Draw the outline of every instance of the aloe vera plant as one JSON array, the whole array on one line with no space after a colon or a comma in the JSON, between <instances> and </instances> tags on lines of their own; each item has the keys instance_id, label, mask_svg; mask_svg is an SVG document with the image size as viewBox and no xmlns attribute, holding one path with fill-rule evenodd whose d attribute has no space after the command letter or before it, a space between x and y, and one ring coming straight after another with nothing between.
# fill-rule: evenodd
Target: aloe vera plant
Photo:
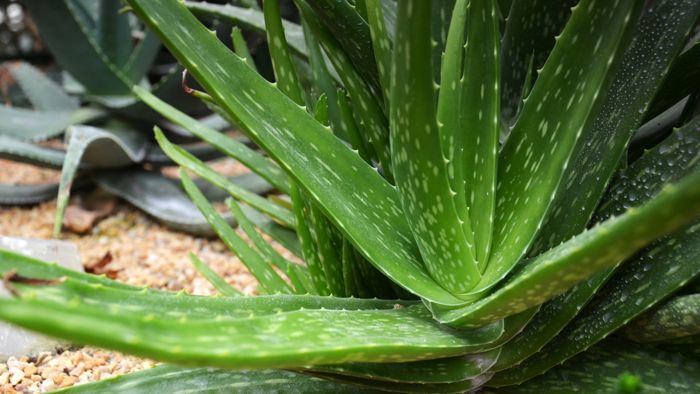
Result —
<instances>
[{"instance_id":1,"label":"aloe vera plant","mask_svg":"<svg viewBox=\"0 0 700 394\"><path fill-rule=\"evenodd\" d=\"M1 271L18 270L12 282L18 297L0 300L1 319L73 341L112 348L189 367L179 379L168 366L93 386L95 390L153 387L153 381L201 387L202 391L274 389L287 382L300 391L325 391L333 381L337 389L409 392L461 392L482 389L510 392L536 391L566 379L566 390L645 390L694 392L700 390L697 368L697 282L700 277L700 118L696 99L688 98L671 128L651 127L655 142L641 157L627 156L636 131L648 120L682 99L661 88L688 72L677 64L695 47L692 31L700 14L700 3L688 0L633 1L581 0L569 10L542 0L529 3L468 0L429 2L418 0L393 1L296 0L302 25L281 20L278 0L265 0L261 11L277 82L267 82L238 51L229 51L189 10L231 16L231 6L184 4L175 0L128 0L131 10L154 31L207 92L198 93L266 152L268 157L251 156L227 139L140 87L133 92L158 113L245 164L289 197L264 200L239 189L155 129L158 144L180 167L184 189L218 235L259 281L261 296L241 297L193 255L194 264L226 296L210 298L139 289L100 278L71 272L7 252L0 252ZM185 170L195 173L230 194L229 207L253 242L249 245L226 223ZM305 265L288 262L258 236L255 227L288 244ZM305 56L313 73L314 89L305 89L296 59ZM58 280L49 285L30 285L16 276ZM284 35L288 28L303 32L304 47ZM277 224L272 226L250 220L256 212ZM659 343L649 344L645 331L654 331ZM602 341L617 330L624 338ZM682 323L669 321L669 316L683 316ZM544 35L551 45L534 41Z\"/></svg>"}]
</instances>

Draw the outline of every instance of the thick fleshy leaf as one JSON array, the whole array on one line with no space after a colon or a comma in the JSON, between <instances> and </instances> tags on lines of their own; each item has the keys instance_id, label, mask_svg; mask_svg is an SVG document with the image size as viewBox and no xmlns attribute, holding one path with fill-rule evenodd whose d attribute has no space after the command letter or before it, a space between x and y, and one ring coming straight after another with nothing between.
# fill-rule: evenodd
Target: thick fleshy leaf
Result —
<instances>
[{"instance_id":1,"label":"thick fleshy leaf","mask_svg":"<svg viewBox=\"0 0 700 394\"><path fill-rule=\"evenodd\" d=\"M289 210L241 187L213 170L203 162L180 147L168 141L162 131L156 127L156 139L159 145L170 158L182 167L192 171L199 176L211 183L226 191L233 197L240 200L280 221L283 225L294 228L294 218Z\"/></svg>"},{"instance_id":2,"label":"thick fleshy leaf","mask_svg":"<svg viewBox=\"0 0 700 394\"><path fill-rule=\"evenodd\" d=\"M654 349L637 347L629 343L619 343L608 342L594 348L550 371L545 375L516 386L504 388L494 391L498 393L591 393L620 393L624 392L657 393L690 393L700 390L700 379L697 372L700 368L700 362Z\"/></svg>"},{"instance_id":3,"label":"thick fleshy leaf","mask_svg":"<svg viewBox=\"0 0 700 394\"><path fill-rule=\"evenodd\" d=\"M244 8L229 4L219 4L195 1L185 1L185 4L190 11L197 15L206 16L213 16L220 19L245 28L253 29L259 32L265 32L265 25L263 13L259 10L248 8ZM285 35L291 48L300 54L306 56L307 50L304 40L304 34L300 25L287 21L283 21Z\"/></svg>"},{"instance_id":4,"label":"thick fleshy leaf","mask_svg":"<svg viewBox=\"0 0 700 394\"><path fill-rule=\"evenodd\" d=\"M576 7L570 20L543 68L527 101L499 156L492 254L481 282L472 292L477 293L492 286L503 278L526 252L543 221L569 161L574 147L583 130L590 125L601 102L600 91L606 89L611 79L611 68L619 62L628 33L642 4L637 1L624 0L617 2L583 0Z\"/></svg>"},{"instance_id":5,"label":"thick fleshy leaf","mask_svg":"<svg viewBox=\"0 0 700 394\"><path fill-rule=\"evenodd\" d=\"M479 326L525 310L540 304L561 293L597 272L612 267L632 255L647 244L684 226L700 216L700 171L696 171L674 184L667 184L654 198L637 208L630 208L625 213L610 219L558 246L524 264L509 281L484 298L461 308L451 309L436 306L433 311L439 321L457 326Z\"/></svg>"},{"instance_id":6,"label":"thick fleshy leaf","mask_svg":"<svg viewBox=\"0 0 700 394\"><path fill-rule=\"evenodd\" d=\"M625 335L630 339L636 342L662 342L672 339L700 335L700 294L692 294L690 295L678 296L666 302L655 309L641 316L625 327Z\"/></svg>"},{"instance_id":7,"label":"thick fleshy leaf","mask_svg":"<svg viewBox=\"0 0 700 394\"><path fill-rule=\"evenodd\" d=\"M473 247L465 233L456 212L445 164L443 159L435 113L431 65L426 61L430 56L430 31L431 11L429 2L408 0L398 4L398 18L396 42L392 66L391 130L390 135L392 159L397 188L403 209L417 243L427 269L436 282L453 293L466 293L480 280L480 274L473 253Z\"/></svg>"},{"instance_id":8,"label":"thick fleshy leaf","mask_svg":"<svg viewBox=\"0 0 700 394\"><path fill-rule=\"evenodd\" d=\"M542 373L583 351L607 336L681 287L700 274L700 226L697 222L684 230L651 245L631 261L622 266L612 279L597 293L595 297L564 330L541 350L514 368L502 371L496 374L492 383L497 386L518 384Z\"/></svg>"},{"instance_id":9,"label":"thick fleshy leaf","mask_svg":"<svg viewBox=\"0 0 700 394\"><path fill-rule=\"evenodd\" d=\"M207 281L211 283L221 295L228 297L235 297L240 296L243 294L228 283L193 253L190 252L189 256L192 263L198 273L207 279Z\"/></svg>"},{"instance_id":10,"label":"thick fleshy leaf","mask_svg":"<svg viewBox=\"0 0 700 394\"><path fill-rule=\"evenodd\" d=\"M30 291L21 299L0 299L0 317L15 324L72 341L124 351L168 362L237 368L294 367L309 365L355 362L401 362L458 355L485 349L501 334L503 326L498 324L471 331L456 331L435 323L422 305L403 307L387 310L301 310L235 319L202 318L198 319L157 317L144 315L140 308L132 311L121 309L118 302L89 305L74 297L72 302L44 300L33 296ZM232 300L243 300L257 297L237 297ZM141 293L129 292L137 297Z\"/></svg>"},{"instance_id":11,"label":"thick fleshy leaf","mask_svg":"<svg viewBox=\"0 0 700 394\"><path fill-rule=\"evenodd\" d=\"M452 185L457 194L455 202L457 206L464 204L469 207L469 218L474 235L475 257L482 272L486 267L490 251L495 207L496 167L500 128L500 72L499 68L500 40L497 5L494 1L471 1L469 7L463 69L460 85L461 93L460 105L461 111L457 110L452 113L460 113L459 125L461 130L454 132L455 147L452 165L457 182Z\"/></svg>"},{"instance_id":12,"label":"thick fleshy leaf","mask_svg":"<svg viewBox=\"0 0 700 394\"><path fill-rule=\"evenodd\" d=\"M562 242L584 229L604 192L609 180L614 173L633 133L642 120L642 116L662 81L666 71L680 51L687 35L700 14L700 3L693 0L667 0L655 2L643 16L639 23L630 47L625 54L612 84L605 94L606 98L592 125L583 130L562 179L562 183L552 204L551 211L544 223L538 238L532 248L532 252L540 253Z\"/></svg>"},{"instance_id":13,"label":"thick fleshy leaf","mask_svg":"<svg viewBox=\"0 0 700 394\"><path fill-rule=\"evenodd\" d=\"M340 375L317 373L312 373L312 375L334 381L339 383L356 385L364 388L368 390L379 390L383 392L412 393L453 393L455 394L475 391L488 381L491 375L487 373L471 379L458 382L439 384L432 384L400 383L380 381Z\"/></svg>"},{"instance_id":14,"label":"thick fleshy leaf","mask_svg":"<svg viewBox=\"0 0 700 394\"><path fill-rule=\"evenodd\" d=\"M15 161L32 164L43 167L54 168L60 168L65 160L65 151L53 148L32 144L7 135L0 135L0 158L9 159Z\"/></svg>"},{"instance_id":15,"label":"thick fleshy leaf","mask_svg":"<svg viewBox=\"0 0 700 394\"><path fill-rule=\"evenodd\" d=\"M684 97L694 91L700 82L700 74L697 65L700 61L700 40L685 51L675 60L655 98L653 104L644 116L649 119L659 114Z\"/></svg>"},{"instance_id":16,"label":"thick fleshy leaf","mask_svg":"<svg viewBox=\"0 0 700 394\"><path fill-rule=\"evenodd\" d=\"M78 4L71 0L61 0L48 3L41 0L29 0L24 3L28 8L34 22L38 25L43 41L51 51L58 64L75 78L93 94L116 95L125 95L129 93L131 83L122 73L95 39L90 35L95 33L86 24L85 18L81 17L81 11Z\"/></svg>"},{"instance_id":17,"label":"thick fleshy leaf","mask_svg":"<svg viewBox=\"0 0 700 394\"><path fill-rule=\"evenodd\" d=\"M390 73L392 53L392 41L389 30L394 33L386 24L384 16L384 5L389 2L383 0L365 0L366 7L367 21L369 26L372 45L383 96L385 103L390 97Z\"/></svg>"},{"instance_id":18,"label":"thick fleshy leaf","mask_svg":"<svg viewBox=\"0 0 700 394\"><path fill-rule=\"evenodd\" d=\"M72 112L78 109L79 103L77 99L71 97L64 91L62 87L52 80L46 75L27 63L23 62L9 67L10 72L35 109L41 111L68 112Z\"/></svg>"},{"instance_id":19,"label":"thick fleshy leaf","mask_svg":"<svg viewBox=\"0 0 700 394\"><path fill-rule=\"evenodd\" d=\"M193 201L219 237L241 260L267 293L287 293L291 292L291 288L267 262L238 235L206 199L185 171L181 169L180 175L185 191Z\"/></svg>"},{"instance_id":20,"label":"thick fleshy leaf","mask_svg":"<svg viewBox=\"0 0 700 394\"><path fill-rule=\"evenodd\" d=\"M289 187L287 177L282 170L260 154L235 139L228 137L183 113L144 89L135 86L133 92L142 100L161 115L217 148L223 153L237 160L267 180L282 192L288 193Z\"/></svg>"},{"instance_id":21,"label":"thick fleshy leaf","mask_svg":"<svg viewBox=\"0 0 700 394\"><path fill-rule=\"evenodd\" d=\"M120 167L139 162L144 158L148 143L143 134L132 130L109 130L80 125L69 127L66 138L68 146L62 168L60 184L57 197L57 207L54 222L54 238L59 236L62 224L64 212L68 202L73 179L82 161L89 162L95 167Z\"/></svg>"},{"instance_id":22,"label":"thick fleshy leaf","mask_svg":"<svg viewBox=\"0 0 700 394\"><path fill-rule=\"evenodd\" d=\"M348 376L379 381L422 384L433 383L454 383L475 378L487 372L496 360L500 351L496 349L485 352L450 358L421 361L406 363L386 363L382 364L366 363L351 363L339 365L323 366L315 366L307 369L311 371L323 373Z\"/></svg>"},{"instance_id":23,"label":"thick fleshy leaf","mask_svg":"<svg viewBox=\"0 0 700 394\"><path fill-rule=\"evenodd\" d=\"M541 69L555 44L555 38L563 29L571 14L570 8L576 4L578 0L531 0L529 1L512 1L507 9L501 8L501 13L507 16L502 42L502 49L501 68L503 73L501 90L503 119L509 125L514 123L521 107L521 99L526 96L522 91L529 91L532 83L528 79L529 68Z\"/></svg>"},{"instance_id":24,"label":"thick fleshy leaf","mask_svg":"<svg viewBox=\"0 0 700 394\"><path fill-rule=\"evenodd\" d=\"M282 392L298 394L309 393L326 393L330 392L342 394L367 392L355 386L344 385L324 379L284 370L267 370L233 371L226 369L204 368L190 368L165 365L160 365L153 368L91 383L78 385L65 389L56 392L62 394L101 393L112 392L128 392L132 394L151 394L156 392L206 394L225 394L233 392L244 394Z\"/></svg>"},{"instance_id":25,"label":"thick fleshy leaf","mask_svg":"<svg viewBox=\"0 0 700 394\"><path fill-rule=\"evenodd\" d=\"M62 134L69 125L79 123L88 122L104 115L102 111L90 108L82 108L75 111L36 111L25 108L0 106L0 118L4 119L0 124L0 135L13 137L25 141L39 141L48 139Z\"/></svg>"},{"instance_id":26,"label":"thick fleshy leaf","mask_svg":"<svg viewBox=\"0 0 700 394\"><path fill-rule=\"evenodd\" d=\"M394 282L427 299L445 304L459 304L459 300L441 288L425 273L410 230L400 210L397 192L372 168L303 110L255 73L243 61L232 54L177 1L158 3L141 0L132 0L128 3L161 37L164 42L225 110L235 115L250 137L266 150L311 196L329 218L363 255ZM360 193L354 188L355 184L366 184L366 191ZM206 47L206 55L200 50Z\"/></svg>"}]
</instances>

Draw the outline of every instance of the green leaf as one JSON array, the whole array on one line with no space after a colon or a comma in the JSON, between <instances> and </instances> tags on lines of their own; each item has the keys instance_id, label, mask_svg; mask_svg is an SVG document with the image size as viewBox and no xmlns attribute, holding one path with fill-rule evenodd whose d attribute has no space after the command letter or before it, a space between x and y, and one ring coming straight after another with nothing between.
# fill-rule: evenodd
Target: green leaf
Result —
<instances>
[{"instance_id":1,"label":"green leaf","mask_svg":"<svg viewBox=\"0 0 700 394\"><path fill-rule=\"evenodd\" d=\"M79 125L81 126L71 126L67 131L66 140L68 141L65 159L61 171L61 176L57 199L57 205L53 231L54 237L59 237L66 207L68 203L73 179L82 161L90 162L95 167L118 167L140 162L145 156L148 143L143 134L132 130L109 130Z\"/></svg>"},{"instance_id":2,"label":"green leaf","mask_svg":"<svg viewBox=\"0 0 700 394\"><path fill-rule=\"evenodd\" d=\"M128 62L133 48L131 33L131 28L129 19L130 15L125 13L120 15L120 11L122 5L120 0L101 0L99 3L99 12L97 24L97 30L94 38L99 42L99 46L108 58L116 67L121 68Z\"/></svg>"},{"instance_id":3,"label":"green leaf","mask_svg":"<svg viewBox=\"0 0 700 394\"><path fill-rule=\"evenodd\" d=\"M540 253L568 239L585 228L598 204L626 149L633 132L640 124L642 116L662 81L664 74L680 51L687 35L700 14L700 3L692 0L666 0L657 2L644 15L638 24L630 47L626 52L612 84L605 94L606 98L592 125L584 130L578 141L562 179L561 185L552 204L551 211L544 223L537 241L533 244L532 252Z\"/></svg>"},{"instance_id":4,"label":"green leaf","mask_svg":"<svg viewBox=\"0 0 700 394\"><path fill-rule=\"evenodd\" d=\"M314 286L316 293L322 295L329 295L330 291L324 270L318 255L318 245L315 243L311 233L311 224L309 218L308 210L310 209L309 205L304 202L301 191L296 185L292 185L291 196L296 223L297 225L296 230L304 260L309 270L310 278Z\"/></svg>"},{"instance_id":5,"label":"green leaf","mask_svg":"<svg viewBox=\"0 0 700 394\"><path fill-rule=\"evenodd\" d=\"M370 31L367 21L357 12L349 2L334 0L298 0L309 5L314 12L315 19L321 22L338 42L347 55L355 70L369 86L372 92L381 92L376 60L373 53L367 50L372 46ZM338 69L340 73L342 78L342 71Z\"/></svg>"},{"instance_id":6,"label":"green leaf","mask_svg":"<svg viewBox=\"0 0 700 394\"><path fill-rule=\"evenodd\" d=\"M350 58L331 31L313 17L313 13L304 2L299 1L300 11L308 27L317 38L334 67L347 91L353 105L356 115L363 127L361 131L367 134L365 139L371 142L386 179L392 182L392 163L389 150L389 133L387 119L378 99L372 90L362 78L358 71L354 67Z\"/></svg>"},{"instance_id":7,"label":"green leaf","mask_svg":"<svg viewBox=\"0 0 700 394\"><path fill-rule=\"evenodd\" d=\"M252 55L242 34L241 29L236 26L234 26L231 33L232 43L236 54L245 59L246 62L253 70L258 71L256 66Z\"/></svg>"},{"instance_id":8,"label":"green leaf","mask_svg":"<svg viewBox=\"0 0 700 394\"><path fill-rule=\"evenodd\" d=\"M291 288L272 268L268 263L241 238L211 205L192 181L185 171L181 169L180 176L185 190L194 203L217 233L222 241L237 255L260 284L268 293L287 293L291 292Z\"/></svg>"},{"instance_id":9,"label":"green leaf","mask_svg":"<svg viewBox=\"0 0 700 394\"><path fill-rule=\"evenodd\" d=\"M329 374L315 373L312 375L343 383L357 385L369 389L376 389L385 392L416 393L462 393L476 390L489 380L490 374L484 374L472 379L458 382L439 384L426 384L404 383L386 382L360 378Z\"/></svg>"},{"instance_id":10,"label":"green leaf","mask_svg":"<svg viewBox=\"0 0 700 394\"><path fill-rule=\"evenodd\" d=\"M192 365L203 365L236 368L296 367L308 365L354 362L403 362L439 357L448 357L482 350L502 332L503 326L498 324L471 331L456 331L435 323L422 305L385 310L301 310L235 319L195 319L146 316L139 310L131 311L120 309L117 302L94 305L83 304L75 297L73 302L41 300L33 298L31 292L21 299L0 299L0 317L14 324L73 341L123 351L164 361ZM228 300L243 300L256 297L235 297ZM388 324L393 328L389 331L385 330Z\"/></svg>"},{"instance_id":11,"label":"green leaf","mask_svg":"<svg viewBox=\"0 0 700 394\"><path fill-rule=\"evenodd\" d=\"M130 4L138 15L159 35L176 56L211 94L221 107L241 121L241 125L250 137L268 152L310 195L327 216L363 255L394 282L427 299L445 304L460 304L459 300L438 286L423 270L420 258L409 228L401 211L397 209L399 202L395 189L373 169L303 110L264 80L219 42L179 2L172 0L156 3L143 0L129 0ZM355 184L366 185L366 196L356 191ZM201 49L206 47L206 56Z\"/></svg>"},{"instance_id":12,"label":"green leaf","mask_svg":"<svg viewBox=\"0 0 700 394\"><path fill-rule=\"evenodd\" d=\"M295 102L300 105L304 105L304 97L297 73L293 64L287 42L284 34L284 30L280 13L279 0L270 0L263 3L263 7L265 23L270 55L272 62L278 88Z\"/></svg>"},{"instance_id":13,"label":"green leaf","mask_svg":"<svg viewBox=\"0 0 700 394\"><path fill-rule=\"evenodd\" d=\"M454 383L475 378L487 372L497 359L500 350L496 349L485 352L450 358L421 361L406 363L385 363L381 364L371 363L351 363L339 365L325 365L309 367L308 370L321 373L341 375L379 381L422 384L435 383Z\"/></svg>"},{"instance_id":14,"label":"green leaf","mask_svg":"<svg viewBox=\"0 0 700 394\"><path fill-rule=\"evenodd\" d=\"M57 393L64 394L97 393L102 392L128 392L132 394L151 394L155 392L223 394L234 392L239 393L283 392L296 393L321 393L325 392L344 393L366 392L354 386L343 385L303 374L281 370L263 370L233 371L226 369L204 368L190 368L165 365L160 365L149 369L91 383L77 385L72 387L57 391Z\"/></svg>"},{"instance_id":15,"label":"green leaf","mask_svg":"<svg viewBox=\"0 0 700 394\"><path fill-rule=\"evenodd\" d=\"M417 242L426 267L436 282L453 293L466 293L481 279L472 250L473 246L465 235L455 209L446 169L442 156L434 106L425 103L434 103L431 65L425 59L430 58L430 6L428 2L411 0L399 3L396 44L394 49L391 110L391 131L390 136L393 166L402 207Z\"/></svg>"},{"instance_id":16,"label":"green leaf","mask_svg":"<svg viewBox=\"0 0 700 394\"><path fill-rule=\"evenodd\" d=\"M150 68L152 67L161 48L160 42L154 33L149 30L145 30L144 36L131 53L129 60L123 68L124 74L126 74L129 79L137 83L143 79Z\"/></svg>"},{"instance_id":17,"label":"green leaf","mask_svg":"<svg viewBox=\"0 0 700 394\"><path fill-rule=\"evenodd\" d=\"M185 1L186 7L192 12L197 15L208 16L213 16L224 21L260 32L265 32L264 14L258 10L250 8L244 8L229 4L218 4L196 1ZM300 25L287 21L283 21L285 35L291 48L301 55L306 56L307 50L304 40L304 34Z\"/></svg>"},{"instance_id":18,"label":"green leaf","mask_svg":"<svg viewBox=\"0 0 700 394\"><path fill-rule=\"evenodd\" d=\"M532 0L528 1L512 1L508 8L500 11L507 17L502 42L502 55L501 60L502 80L501 89L503 121L510 126L516 121L521 104L521 99L526 96L522 91L528 91L531 86L527 77L531 63L537 70L543 66L555 44L555 38L563 29L571 14L570 8L577 4L577 0Z\"/></svg>"},{"instance_id":19,"label":"green leaf","mask_svg":"<svg viewBox=\"0 0 700 394\"><path fill-rule=\"evenodd\" d=\"M138 87L134 87L133 93L165 118L181 126L194 135L202 139L215 147L223 153L239 161L254 172L267 180L279 190L285 193L289 193L289 182L287 177L281 169L269 160L244 144L233 139L201 123L178 110L144 89Z\"/></svg>"},{"instance_id":20,"label":"green leaf","mask_svg":"<svg viewBox=\"0 0 700 394\"><path fill-rule=\"evenodd\" d=\"M672 339L686 337L700 334L700 294L692 294L690 295L678 296L668 301L651 311L646 313L635 320L625 327L625 335L631 340L638 342L662 342Z\"/></svg>"},{"instance_id":21,"label":"green leaf","mask_svg":"<svg viewBox=\"0 0 700 394\"><path fill-rule=\"evenodd\" d=\"M693 92L700 82L700 73L696 66L700 60L700 41L698 41L678 57L668 71L665 80L656 95L653 102L645 115L645 119L650 119L659 114L684 97Z\"/></svg>"},{"instance_id":22,"label":"green leaf","mask_svg":"<svg viewBox=\"0 0 700 394\"><path fill-rule=\"evenodd\" d=\"M95 183L108 192L122 198L170 228L201 236L212 236L214 232L204 217L196 208L176 182L157 173L138 169L123 169L125 170L101 171L94 179ZM235 224L232 218L228 216L227 223Z\"/></svg>"},{"instance_id":23,"label":"green leaf","mask_svg":"<svg viewBox=\"0 0 700 394\"><path fill-rule=\"evenodd\" d=\"M71 97L64 91L62 87L52 80L45 74L36 69L28 63L22 62L8 68L17 83L34 108L40 111L55 112L73 112L79 108L79 101Z\"/></svg>"},{"instance_id":24,"label":"green leaf","mask_svg":"<svg viewBox=\"0 0 700 394\"><path fill-rule=\"evenodd\" d=\"M583 130L590 125L602 100L599 92L607 88L610 78L610 70L619 60L631 22L635 20L641 3L637 1L622 0L618 3L584 0L577 5L567 26L559 38L499 156L496 192L496 210L491 257L481 282L471 292L478 293L496 284L507 274L527 251L542 223L568 164L574 147Z\"/></svg>"},{"instance_id":25,"label":"green leaf","mask_svg":"<svg viewBox=\"0 0 700 394\"><path fill-rule=\"evenodd\" d=\"M239 205L232 199L230 198L226 200L228 206L239 225L239 226L253 242L255 246L266 259L283 271L286 272L292 263L288 261L283 257L266 241L262 237L255 229L253 224L247 217Z\"/></svg>"},{"instance_id":26,"label":"green leaf","mask_svg":"<svg viewBox=\"0 0 700 394\"><path fill-rule=\"evenodd\" d=\"M630 256L647 244L684 226L700 216L700 171L695 171L674 185L668 184L652 199L638 208L630 208L625 213L610 219L529 261L513 275L512 279L484 298L472 304L456 309L432 308L438 320L456 326L479 326L514 314L543 303L597 272L611 267Z\"/></svg>"},{"instance_id":27,"label":"green leaf","mask_svg":"<svg viewBox=\"0 0 700 394\"><path fill-rule=\"evenodd\" d=\"M678 355L664 352L654 349L637 347L629 343L606 342L605 344L594 348L550 371L545 375L516 386L499 389L496 393L567 393L578 392L615 393L632 392L649 393L694 392L700 389L700 380L697 373L700 363ZM627 389L629 380L625 377L635 377L631 390Z\"/></svg>"},{"instance_id":28,"label":"green leaf","mask_svg":"<svg viewBox=\"0 0 700 394\"><path fill-rule=\"evenodd\" d=\"M64 0L54 1L49 4L41 0L30 0L25 3L34 21L38 26L44 44L49 48L57 63L87 88L90 93L105 95L125 95L129 93L131 83L127 78L112 61L94 37L94 33L82 15L78 4L70 0Z\"/></svg>"},{"instance_id":29,"label":"green leaf","mask_svg":"<svg viewBox=\"0 0 700 394\"><path fill-rule=\"evenodd\" d=\"M392 54L392 44L388 30L393 30L388 27L384 17L384 5L388 2L383 0L365 0L366 8L367 20L370 32L370 36L383 96L385 104L390 99L391 81L390 75Z\"/></svg>"},{"instance_id":30,"label":"green leaf","mask_svg":"<svg viewBox=\"0 0 700 394\"><path fill-rule=\"evenodd\" d=\"M60 168L65 158L65 151L53 148L46 147L29 143L7 135L0 135L0 157L11 160L51 168Z\"/></svg>"},{"instance_id":31,"label":"green leaf","mask_svg":"<svg viewBox=\"0 0 700 394\"><path fill-rule=\"evenodd\" d=\"M62 134L69 125L82 122L87 122L103 115L103 112L87 108L80 109L74 112L57 111L47 112L42 112L24 108L0 106L0 117L3 121L0 125L0 135L12 137L25 141L39 141L48 139L56 136Z\"/></svg>"},{"instance_id":32,"label":"green leaf","mask_svg":"<svg viewBox=\"0 0 700 394\"><path fill-rule=\"evenodd\" d=\"M242 293L228 283L208 266L197 257L194 253L190 252L189 255L191 261L198 273L199 273L212 284L221 295L229 297L237 297L242 295Z\"/></svg>"},{"instance_id":33,"label":"green leaf","mask_svg":"<svg viewBox=\"0 0 700 394\"><path fill-rule=\"evenodd\" d=\"M491 384L498 386L517 384L540 374L585 350L660 301L700 274L700 226L697 222L684 230L651 245L631 261L622 266L612 279L597 293L595 297L563 331L540 351L516 367L496 374Z\"/></svg>"},{"instance_id":34,"label":"green leaf","mask_svg":"<svg viewBox=\"0 0 700 394\"><path fill-rule=\"evenodd\" d=\"M474 1L469 4L465 51L462 77L460 81L461 95L460 106L471 110L453 111L460 114L459 124L460 130L453 132L455 141L454 168L456 182L453 186L457 193L456 206L467 205L474 235L475 255L482 273L486 267L490 252L493 227L495 199L497 153L499 145L500 121L500 57L500 39L497 6L495 2Z\"/></svg>"},{"instance_id":35,"label":"green leaf","mask_svg":"<svg viewBox=\"0 0 700 394\"><path fill-rule=\"evenodd\" d=\"M156 127L155 130L157 142L163 151L174 161L185 168L189 169L209 182L225 190L234 197L265 213L278 220L283 224L289 227L294 227L294 218L289 210L276 204L237 185L213 170L204 163L180 147L171 143L165 136L160 129Z\"/></svg>"}]
</instances>

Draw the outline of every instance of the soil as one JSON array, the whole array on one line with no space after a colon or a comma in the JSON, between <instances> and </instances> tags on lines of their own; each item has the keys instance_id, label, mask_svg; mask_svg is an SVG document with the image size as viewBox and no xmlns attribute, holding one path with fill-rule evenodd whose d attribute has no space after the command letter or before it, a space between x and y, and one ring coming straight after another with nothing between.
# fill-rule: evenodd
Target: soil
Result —
<instances>
[{"instance_id":1,"label":"soil","mask_svg":"<svg viewBox=\"0 0 700 394\"><path fill-rule=\"evenodd\" d=\"M123 201L117 201L113 210L107 217L97 223L86 233L81 235L65 231L60 238L76 243L86 270L105 274L116 280L134 285L151 287L169 291L183 291L199 295L215 295L217 290L194 270L187 255L191 250L228 282L245 294L255 294L258 284L238 259L217 239L201 238L170 230ZM57 349L52 352L13 358L0 365L0 393L32 393L52 391L59 388L98 380L151 367L155 362L105 350L88 347L77 347L69 349ZM56 203L52 201L29 207L0 207L0 235L47 239L51 238ZM44 170L31 166L0 160L0 182L44 183L58 180L58 171ZM218 171L240 173L240 165L224 161L216 165Z\"/></svg>"}]
</instances>

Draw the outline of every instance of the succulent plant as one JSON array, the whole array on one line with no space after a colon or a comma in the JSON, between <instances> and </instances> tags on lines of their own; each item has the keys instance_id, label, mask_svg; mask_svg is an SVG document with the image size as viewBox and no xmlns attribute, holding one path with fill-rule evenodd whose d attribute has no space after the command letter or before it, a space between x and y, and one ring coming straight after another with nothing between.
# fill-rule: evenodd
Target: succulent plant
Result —
<instances>
[{"instance_id":1,"label":"succulent plant","mask_svg":"<svg viewBox=\"0 0 700 394\"><path fill-rule=\"evenodd\" d=\"M63 71L53 78L25 62L9 63L5 67L19 88L16 101L0 107L0 115L4 120L0 129L0 157L63 170L60 182L35 185L0 185L0 204L31 204L59 197L54 235L60 232L64 212L72 184L95 183L119 197L124 198L171 227L198 234L207 234L212 231L175 182L159 175L159 171L147 171L144 166L159 167L173 163L160 150L150 134L151 124L163 120L131 93L131 85L138 84L147 88L154 94L191 113L208 114L206 107L182 90L181 69L174 64L154 64L162 46L156 36L138 23L133 15L120 13L120 2L111 0L90 1L62 0L57 2L25 1L46 45ZM222 156L206 145L197 143L174 128L167 128L170 135L177 137L180 144L201 158L216 158ZM258 178L246 176L235 181L258 192L270 191L270 186ZM40 142L65 135L65 149L47 147ZM219 129L229 127L226 121L214 114L203 120ZM156 199L156 190L168 190L168 201ZM79 169L83 175L74 180Z\"/></svg>"},{"instance_id":2,"label":"succulent plant","mask_svg":"<svg viewBox=\"0 0 700 394\"><path fill-rule=\"evenodd\" d=\"M0 319L76 342L107 347L197 369L166 366L91 386L93 390L148 389L156 382L207 391L283 389L320 392L333 389L411 392L461 392L479 389L513 392L560 391L700 391L697 294L700 275L700 121L696 97L699 86L686 62L697 47L693 29L700 14L700 4L692 0L618 1L581 0L569 12L563 2L454 1L296 0L315 89L303 89L276 0L263 1L263 15L277 82L264 80L245 59L229 50L179 1L127 0L133 12L153 30L206 91L197 94L235 122L268 156L246 151L142 88L134 87L134 93L163 116L245 164L290 198L264 199L240 190L172 142L156 127L156 140L180 167L184 189L224 242L259 280L262 296L239 296L193 255L193 262L226 296L201 297L136 288L98 277L75 273L7 252L0 252L0 266L17 297L0 300ZM229 192L231 211L253 242L249 246L212 207L185 169ZM285 260L261 238L240 202L271 219L259 229L286 240L305 265ZM693 83L684 94L669 88L683 80ZM659 123L658 113L674 120Z\"/></svg>"}]
</instances>

